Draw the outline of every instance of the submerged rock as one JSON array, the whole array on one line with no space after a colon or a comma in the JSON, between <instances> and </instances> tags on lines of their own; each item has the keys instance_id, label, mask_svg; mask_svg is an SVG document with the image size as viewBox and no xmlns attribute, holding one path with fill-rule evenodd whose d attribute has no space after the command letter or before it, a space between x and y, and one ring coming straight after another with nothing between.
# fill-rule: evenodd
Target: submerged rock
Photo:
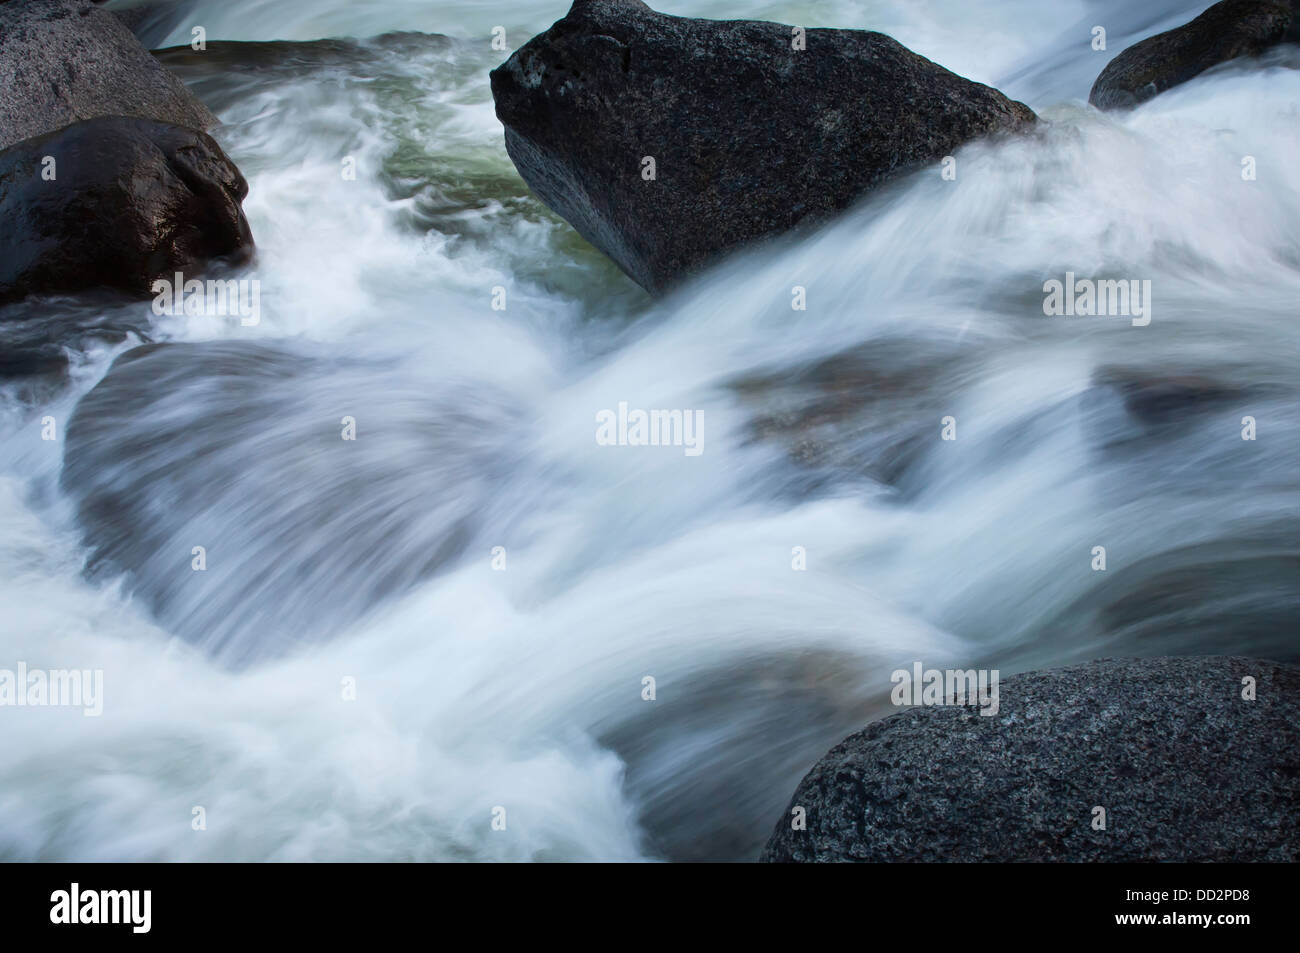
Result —
<instances>
[{"instance_id":1,"label":"submerged rock","mask_svg":"<svg viewBox=\"0 0 1300 953\"><path fill-rule=\"evenodd\" d=\"M393 32L366 39L339 38L308 41L209 41L201 51L186 45L156 50L151 55L219 112L267 91L269 84L308 80L344 92L349 85L371 85L376 75L392 75L395 61L424 64L431 58L452 52L454 42L444 35L409 32Z\"/></svg>"},{"instance_id":2,"label":"submerged rock","mask_svg":"<svg viewBox=\"0 0 1300 953\"><path fill-rule=\"evenodd\" d=\"M39 391L53 396L58 386L66 382L70 353L84 353L92 348L117 346L130 335L148 341L151 332L148 309L141 309L137 303L128 301L115 308L110 301L94 302L99 306L88 307L79 299L42 300L37 307L17 306L0 314L0 381L23 381L24 394L33 394Z\"/></svg>"},{"instance_id":3,"label":"submerged rock","mask_svg":"<svg viewBox=\"0 0 1300 953\"><path fill-rule=\"evenodd\" d=\"M761 857L765 861L1295 861L1300 853L1300 668L1245 657L1111 659L1011 677L1001 684L994 716L968 706L912 708L878 721L835 747L803 778ZM806 810L806 830L793 830L792 809ZM1105 810L1105 830L1094 828L1098 807ZM1247 700L1245 680L1252 679L1254 697Z\"/></svg>"},{"instance_id":4,"label":"submerged rock","mask_svg":"<svg viewBox=\"0 0 1300 953\"><path fill-rule=\"evenodd\" d=\"M934 443L934 422L944 416L945 382L960 370L957 350L943 342L919 343L914 339L876 338L869 345L855 347L807 365L747 374L730 385L751 415L747 436L754 441L775 441L798 467L791 488L800 494L840 482L866 478L907 494L912 488L911 472Z\"/></svg>"},{"instance_id":5,"label":"submerged rock","mask_svg":"<svg viewBox=\"0 0 1300 953\"><path fill-rule=\"evenodd\" d=\"M211 41L200 51L187 46L177 46L152 51L152 56L169 69L186 78L201 78L231 71L290 79L302 78L322 69L340 67L372 67L381 62L386 54L415 55L431 51L444 53L452 47L453 41L445 35L403 31L381 34L367 39L343 38L302 41Z\"/></svg>"},{"instance_id":6,"label":"submerged rock","mask_svg":"<svg viewBox=\"0 0 1300 953\"><path fill-rule=\"evenodd\" d=\"M1142 435L1148 436L1157 431L1179 423L1201 419L1205 413L1246 398L1252 391L1217 380L1212 376L1191 371L1183 372L1175 371L1157 372L1139 367L1108 365L1096 368L1091 381L1097 390L1118 396L1125 410L1131 418L1142 426ZM1256 388L1255 393L1267 392L1265 388Z\"/></svg>"},{"instance_id":7,"label":"submerged rock","mask_svg":"<svg viewBox=\"0 0 1300 953\"><path fill-rule=\"evenodd\" d=\"M0 305L33 294L69 293L103 287L147 298L153 281L182 271L189 278L212 258L241 261L250 254L254 243L240 204L248 189L243 176L212 138L201 132L143 119L103 118L84 121L0 151L0 251Z\"/></svg>"},{"instance_id":8,"label":"submerged rock","mask_svg":"<svg viewBox=\"0 0 1300 953\"><path fill-rule=\"evenodd\" d=\"M121 577L123 588L156 614L169 631L236 666L334 636L370 610L440 571L468 549L481 525L490 540L518 527L536 505L532 498L503 503L503 485L513 471L508 463L531 418L507 396L480 385L471 392L457 382L434 387L417 355L401 361L391 355L341 354L303 342L214 341L144 345L119 356L103 379L80 400L67 424L60 487L75 510L92 576Z\"/></svg>"},{"instance_id":9,"label":"submerged rock","mask_svg":"<svg viewBox=\"0 0 1300 953\"><path fill-rule=\"evenodd\" d=\"M767 22L690 19L657 13L638 0L576 0L567 16L526 44L490 75L510 158L536 194L642 286L657 294L731 248L833 215L892 176L943 157L974 137L1023 127L1035 120L1032 110L995 90L951 73L882 34L867 31L799 28Z\"/></svg>"},{"instance_id":10,"label":"submerged rock","mask_svg":"<svg viewBox=\"0 0 1300 953\"><path fill-rule=\"evenodd\" d=\"M1094 84L1088 100L1095 106L1104 109L1134 106L1193 78L1213 66L1244 56L1257 56L1280 43L1300 41L1300 18L1297 14L1297 0L1222 0L1185 25L1146 39L1123 51L1108 64Z\"/></svg>"},{"instance_id":11,"label":"submerged rock","mask_svg":"<svg viewBox=\"0 0 1300 953\"><path fill-rule=\"evenodd\" d=\"M141 117L204 131L217 121L210 111L148 53L128 28L115 15L84 0L28 0L0 4L0 149L81 120L109 116Z\"/></svg>"}]
</instances>

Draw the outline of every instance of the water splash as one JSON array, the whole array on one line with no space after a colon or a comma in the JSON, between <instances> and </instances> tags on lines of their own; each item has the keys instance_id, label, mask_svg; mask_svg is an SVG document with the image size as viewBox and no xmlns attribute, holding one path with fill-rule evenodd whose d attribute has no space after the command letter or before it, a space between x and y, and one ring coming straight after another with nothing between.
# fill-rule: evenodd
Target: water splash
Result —
<instances>
[{"instance_id":1,"label":"water splash","mask_svg":"<svg viewBox=\"0 0 1300 953\"><path fill-rule=\"evenodd\" d=\"M0 492L0 663L105 669L105 714L10 709L0 744L0 855L7 859L752 859L802 772L839 738L887 710L888 672L915 659L1013 671L1111 655L1209 651L1294 658L1298 605L1297 335L1300 73L1280 61L1220 69L1125 115L1098 115L1079 104L1104 60L1071 32L1099 11L1112 21L1111 48L1185 9L1064 4L965 5L711 4L697 12L887 27L922 52L1027 99L1047 120L1032 138L962 150L955 183L926 171L883 192L818 234L732 258L664 302L652 303L526 193L505 158L484 77L501 55L468 42L501 15L541 30L565 4L385 4L200 5L211 38L301 38L420 28L453 34L451 44L392 39L368 47L364 66L327 50L281 71L177 64L227 122L218 135L252 182L248 211L260 247L263 323L132 315L127 338L76 352L72 380L54 395L7 394ZM1152 280L1154 321L1045 317L1042 284L1065 273ZM595 412L618 404L703 410L706 453L595 445ZM146 336L163 345L120 364L84 402L115 357ZM190 548L213 539L205 575L190 570ZM1255 156L1262 180L1241 179L1241 156ZM791 311L791 286L808 288L808 311ZM343 415L356 417L358 441L339 439ZM53 416L61 439L41 440L41 418ZM940 440L942 417L956 418L958 440ZM1259 422L1257 441L1240 439L1243 416ZM1089 566L1097 544L1109 551L1105 573ZM205 807L208 830L191 829L193 807ZM507 289L507 311L490 309L496 286ZM345 156L358 160L355 182L339 175Z\"/></svg>"}]
</instances>

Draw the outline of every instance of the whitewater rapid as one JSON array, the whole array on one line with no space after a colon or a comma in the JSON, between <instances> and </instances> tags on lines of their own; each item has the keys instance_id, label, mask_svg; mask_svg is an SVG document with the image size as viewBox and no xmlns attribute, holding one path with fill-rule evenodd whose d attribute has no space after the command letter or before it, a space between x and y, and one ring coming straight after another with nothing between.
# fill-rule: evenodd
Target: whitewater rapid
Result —
<instances>
[{"instance_id":1,"label":"whitewater rapid","mask_svg":"<svg viewBox=\"0 0 1300 953\"><path fill-rule=\"evenodd\" d=\"M1295 659L1300 603L1299 395L1300 73L1286 57L1214 71L1127 114L1099 115L1083 102L1107 58L1136 38L1190 18L1201 4L969 3L661 1L664 12L880 29L944 65L1025 101L1046 120L1027 138L962 149L955 182L928 170L893 185L816 234L742 254L655 303L532 198L508 162L487 84L492 26L505 25L513 48L564 14L568 2L203 0L158 45L188 43L192 21L213 41L366 37L400 29L448 34L451 44L378 45L363 64L334 61L271 72L179 70L225 122L215 135L248 178L262 320L130 314L152 340L185 345L119 392L132 411L97 410L93 472L63 483L64 435L78 403L140 335L75 351L68 386L35 395L9 384L0 411L0 667L103 669L104 715L35 707L0 710L0 860L752 860L803 772L842 736L889 711L889 672L913 664L1026 670L1109 655L1211 652ZM1044 316L1042 283L1067 273L1152 281L1152 322ZM619 404L702 411L706 452L597 446L594 415ZM78 519L87 481L130 502L133 573L96 566ZM1215 396L1189 416L1136 413L1109 379L1212 381ZM1090 49L1092 24L1109 24L1109 54ZM355 444L336 439L344 415L358 421ZM209 553L201 579L190 569L193 545ZM807 311L791 310L792 287L807 288ZM1090 568L1094 546L1107 547L1106 572ZM1244 416L1258 421L1258 440L1240 439ZM958 440L941 441L942 418L956 419ZM1258 179L1242 179L1242 157L1254 157Z\"/></svg>"}]
</instances>

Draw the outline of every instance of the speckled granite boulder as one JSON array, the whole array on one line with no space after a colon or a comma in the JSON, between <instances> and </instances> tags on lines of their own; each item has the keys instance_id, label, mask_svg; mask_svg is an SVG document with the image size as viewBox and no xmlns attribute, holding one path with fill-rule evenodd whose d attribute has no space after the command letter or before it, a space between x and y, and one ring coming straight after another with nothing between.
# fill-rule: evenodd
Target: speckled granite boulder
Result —
<instances>
[{"instance_id":1,"label":"speckled granite boulder","mask_svg":"<svg viewBox=\"0 0 1300 953\"><path fill-rule=\"evenodd\" d=\"M875 723L833 748L803 779L760 858L769 862L872 861L1288 861L1300 860L1300 668L1247 658L1201 657L1106 660L1007 678L1001 683L998 714L987 717L971 706L910 708ZM794 830L793 808L806 810L806 830ZM1094 829L1094 808L1105 808L1105 830ZM1255 700L1243 699L1246 678L1254 679Z\"/></svg>"},{"instance_id":2,"label":"speckled granite boulder","mask_svg":"<svg viewBox=\"0 0 1300 953\"><path fill-rule=\"evenodd\" d=\"M127 116L161 121L201 131L217 123L211 112L146 51L129 29L110 12L84 0L18 0L0 4L0 149L26 139L39 136L80 120L110 116Z\"/></svg>"},{"instance_id":3,"label":"speckled granite boulder","mask_svg":"<svg viewBox=\"0 0 1300 953\"><path fill-rule=\"evenodd\" d=\"M1029 128L1037 118L1028 107L943 68L881 33L858 30L798 28L773 22L704 20L661 14L638 0L575 0L567 16L517 50L490 78L509 156L534 192L644 288L658 294L738 246L830 217L890 178L943 158L965 142L994 132Z\"/></svg>"}]
</instances>

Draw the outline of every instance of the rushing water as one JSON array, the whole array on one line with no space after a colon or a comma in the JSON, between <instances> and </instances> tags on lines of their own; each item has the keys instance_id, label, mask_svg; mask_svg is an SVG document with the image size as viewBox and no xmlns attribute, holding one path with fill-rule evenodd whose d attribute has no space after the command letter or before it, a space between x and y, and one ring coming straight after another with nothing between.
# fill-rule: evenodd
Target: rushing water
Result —
<instances>
[{"instance_id":1,"label":"rushing water","mask_svg":"<svg viewBox=\"0 0 1300 953\"><path fill-rule=\"evenodd\" d=\"M8 314L7 341L55 319L92 332L71 337L71 380L60 387L5 384L0 468L0 667L103 669L105 713L19 707L0 711L0 859L752 859L802 773L836 740L888 710L889 672L914 660L1019 671L1112 654L1235 653L1294 659L1300 610L1299 481L1300 73L1287 55L1206 75L1126 115L1100 115L1082 103L1105 60L1135 38L1189 18L1201 3L943 2L662 0L665 12L881 29L935 60L1030 103L1046 121L1032 137L962 150L955 183L929 170L887 189L818 234L742 254L655 304L530 195L506 157L487 82L492 26L503 25L513 47L565 13L567 0L203 0L173 5L148 28L156 45L185 43L198 23L211 41L367 37L398 30L447 34L449 41L400 35L372 43L236 48L166 58L225 121L215 134L248 177L262 318L154 317L149 308L31 303ZM1152 319L1044 317L1042 284L1065 273L1152 281ZM619 405L703 411L703 453L595 445L595 413ZM123 365L67 422L116 357L143 340L173 343ZM1092 25L1108 27L1109 52L1090 48ZM808 310L791 310L793 285L807 287ZM339 440L343 416L356 418L357 441ZM957 418L958 440L940 440L943 417ZM1258 440L1241 440L1242 417L1256 418ZM1107 571L1091 569L1095 545L1107 547ZM207 549L206 572L190 569L195 545ZM1242 180L1245 155L1256 158L1258 180Z\"/></svg>"}]
</instances>

